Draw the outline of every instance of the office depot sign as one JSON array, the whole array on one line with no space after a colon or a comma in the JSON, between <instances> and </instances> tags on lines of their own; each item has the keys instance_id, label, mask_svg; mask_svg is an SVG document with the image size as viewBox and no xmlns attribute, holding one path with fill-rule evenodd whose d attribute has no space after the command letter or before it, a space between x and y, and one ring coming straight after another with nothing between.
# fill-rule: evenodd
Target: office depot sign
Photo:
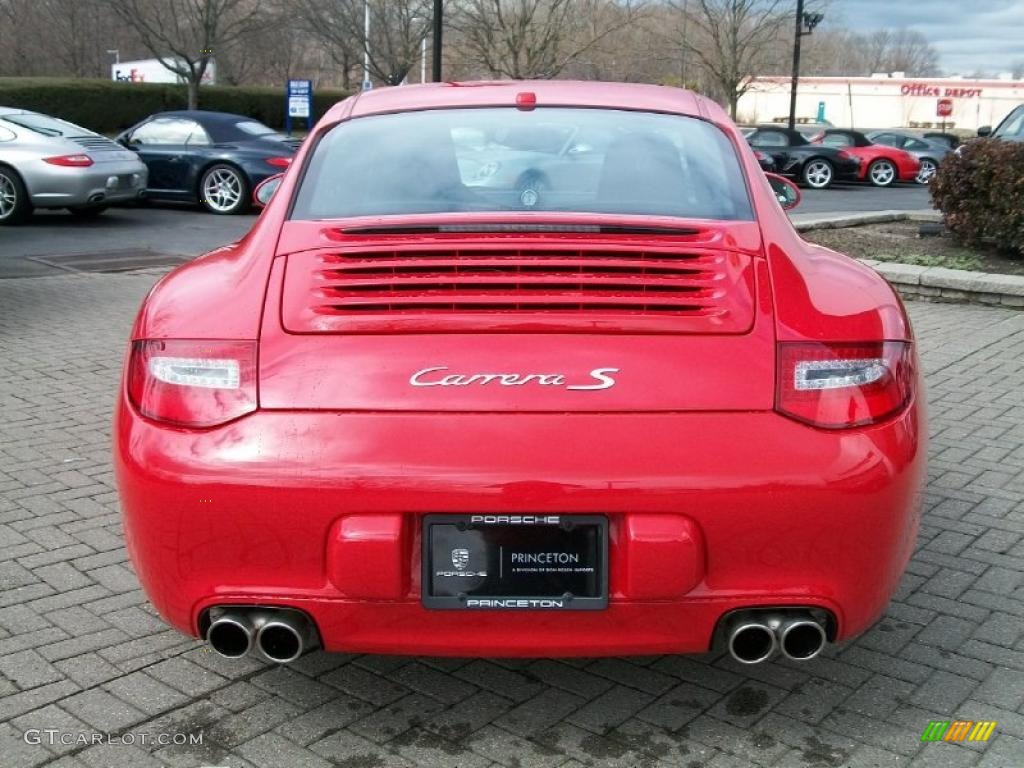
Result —
<instances>
[{"instance_id":1,"label":"office depot sign","mask_svg":"<svg viewBox=\"0 0 1024 768\"><path fill-rule=\"evenodd\" d=\"M981 98L983 89L979 87L972 88L947 86L943 87L938 85L920 82L908 82L901 86L901 95L908 96L926 96L948 98Z\"/></svg>"}]
</instances>

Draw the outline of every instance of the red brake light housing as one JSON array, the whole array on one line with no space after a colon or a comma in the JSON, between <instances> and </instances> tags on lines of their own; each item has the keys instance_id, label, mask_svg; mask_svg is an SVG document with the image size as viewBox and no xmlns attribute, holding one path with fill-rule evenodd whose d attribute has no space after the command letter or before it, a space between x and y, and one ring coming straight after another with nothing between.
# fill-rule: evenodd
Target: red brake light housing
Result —
<instances>
[{"instance_id":1,"label":"red brake light housing","mask_svg":"<svg viewBox=\"0 0 1024 768\"><path fill-rule=\"evenodd\" d=\"M257 404L256 379L256 341L146 340L133 342L128 367L127 391L130 401L143 416L158 421L185 427L211 427L231 421L256 410Z\"/></svg>"},{"instance_id":2,"label":"red brake light housing","mask_svg":"<svg viewBox=\"0 0 1024 768\"><path fill-rule=\"evenodd\" d=\"M292 157L280 156L282 157L274 157L268 158L264 161L270 166L281 169L287 169L290 165L292 161Z\"/></svg>"},{"instance_id":3,"label":"red brake light housing","mask_svg":"<svg viewBox=\"0 0 1024 768\"><path fill-rule=\"evenodd\" d=\"M910 342L885 341L866 343L779 343L778 348L776 410L783 415L813 426L828 429L841 429L868 425L885 420L904 409L911 400L916 377L914 348Z\"/></svg>"},{"instance_id":4,"label":"red brake light housing","mask_svg":"<svg viewBox=\"0 0 1024 768\"><path fill-rule=\"evenodd\" d=\"M44 162L53 165L64 167L88 167L93 165L93 160L88 154L71 154L69 155L48 157L44 158Z\"/></svg>"}]
</instances>

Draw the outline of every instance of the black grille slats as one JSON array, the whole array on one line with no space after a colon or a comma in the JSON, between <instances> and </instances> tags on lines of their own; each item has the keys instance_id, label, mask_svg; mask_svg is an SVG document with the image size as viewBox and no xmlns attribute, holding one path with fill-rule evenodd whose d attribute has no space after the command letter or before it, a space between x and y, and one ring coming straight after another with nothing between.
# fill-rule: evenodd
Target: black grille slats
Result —
<instances>
[{"instance_id":1,"label":"black grille slats","mask_svg":"<svg viewBox=\"0 0 1024 768\"><path fill-rule=\"evenodd\" d=\"M317 273L315 311L331 314L389 312L585 312L713 313L725 308L715 306L725 289L725 256L714 254L613 250L582 251L572 250L538 251L526 250L420 251L342 252L325 256Z\"/></svg>"}]
</instances>

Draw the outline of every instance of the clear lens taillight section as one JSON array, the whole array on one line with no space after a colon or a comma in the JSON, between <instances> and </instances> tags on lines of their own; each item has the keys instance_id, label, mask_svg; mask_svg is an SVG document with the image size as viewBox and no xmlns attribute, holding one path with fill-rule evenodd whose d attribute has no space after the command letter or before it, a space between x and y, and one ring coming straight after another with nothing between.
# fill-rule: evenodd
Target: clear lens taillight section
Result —
<instances>
[{"instance_id":1,"label":"clear lens taillight section","mask_svg":"<svg viewBox=\"0 0 1024 768\"><path fill-rule=\"evenodd\" d=\"M915 380L913 346L905 342L879 342L861 344L779 343L776 408L780 413L813 426L835 429L867 425L886 419L904 408L910 400Z\"/></svg>"},{"instance_id":2,"label":"clear lens taillight section","mask_svg":"<svg viewBox=\"0 0 1024 768\"><path fill-rule=\"evenodd\" d=\"M236 419L256 409L256 342L248 341L153 340L133 342L128 377L128 395L135 407L145 416L155 420L191 427L210 427Z\"/></svg>"}]
</instances>

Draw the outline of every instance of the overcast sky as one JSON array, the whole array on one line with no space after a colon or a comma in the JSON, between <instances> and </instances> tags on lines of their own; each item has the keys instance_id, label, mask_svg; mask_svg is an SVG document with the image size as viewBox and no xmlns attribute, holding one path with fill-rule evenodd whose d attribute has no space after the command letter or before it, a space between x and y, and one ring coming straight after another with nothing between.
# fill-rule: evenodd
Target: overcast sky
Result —
<instances>
[{"instance_id":1,"label":"overcast sky","mask_svg":"<svg viewBox=\"0 0 1024 768\"><path fill-rule=\"evenodd\" d=\"M1010 70L1012 62L1024 60L1024 0L832 0L828 10L840 12L842 25L864 31L885 27L904 27L920 31L940 52L940 67L949 74L970 74L979 68L994 73Z\"/></svg>"}]
</instances>

